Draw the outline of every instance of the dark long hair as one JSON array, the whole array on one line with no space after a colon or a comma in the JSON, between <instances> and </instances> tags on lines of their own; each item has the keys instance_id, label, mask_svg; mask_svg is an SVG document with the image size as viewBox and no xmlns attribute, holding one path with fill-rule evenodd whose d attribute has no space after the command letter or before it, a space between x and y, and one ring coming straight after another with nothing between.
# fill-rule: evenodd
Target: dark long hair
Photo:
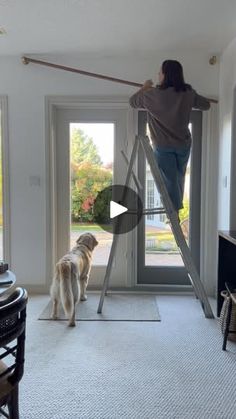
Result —
<instances>
[{"instance_id":1,"label":"dark long hair","mask_svg":"<svg viewBox=\"0 0 236 419\"><path fill-rule=\"evenodd\" d=\"M164 77L163 81L159 87L159 88L163 89L167 89L169 87L174 87L175 91L185 91L191 89L190 85L185 83L184 78L182 65L177 61L175 60L167 60L162 63L162 71L164 75Z\"/></svg>"}]
</instances>

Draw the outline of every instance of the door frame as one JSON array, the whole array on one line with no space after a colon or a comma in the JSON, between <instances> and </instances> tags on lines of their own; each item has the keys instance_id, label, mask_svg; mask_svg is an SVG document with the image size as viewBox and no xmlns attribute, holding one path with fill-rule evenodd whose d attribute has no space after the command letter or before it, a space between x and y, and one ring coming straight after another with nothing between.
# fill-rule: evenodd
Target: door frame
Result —
<instances>
[{"instance_id":1,"label":"door frame","mask_svg":"<svg viewBox=\"0 0 236 419\"><path fill-rule=\"evenodd\" d=\"M202 111L195 110L191 112L190 123L193 123L192 138L191 166L190 189L190 194L191 210L189 220L190 229L189 238L189 245L196 268L200 273L200 219L201 197L201 170L202 148ZM144 216L138 227L138 271L137 284L143 285L178 286L188 286L190 283L185 266L153 266L145 265L145 220ZM145 156L143 150L139 149L139 162L138 166L139 172L139 179L144 186L146 181L145 172ZM147 113L144 111L139 112L138 123L138 128L140 135L146 135ZM150 282L142 282L146 277L150 278ZM161 278L156 282L156 278ZM144 203L146 201L142 196Z\"/></svg>"},{"instance_id":2,"label":"door frame","mask_svg":"<svg viewBox=\"0 0 236 419\"><path fill-rule=\"evenodd\" d=\"M219 137L219 128L218 124L219 110L217 104L212 104L209 111L203 113L202 158L201 219L201 242L200 246L201 272L200 276L206 290L209 295L214 296L216 291L217 263L217 219L218 167ZM102 104L116 108L122 106L126 106L129 110L128 99L126 96L116 96L108 97L100 96L91 98L83 96L51 96L45 96L45 160L46 171L45 180L46 188L45 192L46 196L46 220L45 224L46 234L46 266L45 291L48 291L51 281L54 265L55 256L53 244L55 243L55 229L53 228L54 218L54 210L55 200L52 194L56 192L53 188L54 165L55 117L55 111L58 106L70 107L75 106L90 106ZM137 285L137 245L137 228L130 236L129 248L130 250L130 268L128 272L128 281L133 289L140 291L152 291L161 293L192 292L192 286L171 286ZM138 133L138 111L134 109L130 109L127 113L127 126L128 138L134 138ZM132 146L132 142L128 142L128 153L130 154ZM7 133L7 122L6 120L5 128Z\"/></svg>"},{"instance_id":3,"label":"door frame","mask_svg":"<svg viewBox=\"0 0 236 419\"><path fill-rule=\"evenodd\" d=\"M202 169L201 188L201 221L200 244L200 277L208 295L215 297L216 293L217 273L217 226L218 204L217 200L218 190L218 166L219 144L219 109L218 104L211 104L211 108L207 112L203 112L202 131L202 156L201 165ZM191 285L181 286L183 285L145 285L137 284L137 268L135 263L135 289L142 291L147 291L167 294L186 293L193 293ZM138 135L138 110L133 109L135 129L135 135ZM137 261L137 245L134 249L133 259ZM137 230L135 233L134 243L137 243Z\"/></svg>"},{"instance_id":4,"label":"door frame","mask_svg":"<svg viewBox=\"0 0 236 419\"><path fill-rule=\"evenodd\" d=\"M121 96L117 97L110 96L106 97L102 96L89 97L81 96L45 96L45 102L46 122L45 126L46 132L45 152L46 158L46 288L49 289L51 282L55 264L57 260L56 252L57 234L57 204L56 193L57 189L56 168L56 111L59 109L96 109L110 109L115 110L121 109L127 111L127 122L126 126L127 138L126 151L129 153L132 146L130 139L135 139L133 119L132 111L129 106L128 97ZM127 286L130 287L134 277L133 268L134 270L134 262L127 265ZM132 248L132 235L128 235L128 249ZM127 258L129 257L127 252Z\"/></svg>"}]
</instances>

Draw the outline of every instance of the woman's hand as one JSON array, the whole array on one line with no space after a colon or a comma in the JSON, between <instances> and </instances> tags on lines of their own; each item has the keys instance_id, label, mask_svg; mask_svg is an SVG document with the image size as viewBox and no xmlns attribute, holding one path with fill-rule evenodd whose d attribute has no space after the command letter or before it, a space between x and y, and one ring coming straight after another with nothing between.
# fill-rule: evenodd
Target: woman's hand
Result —
<instances>
[{"instance_id":1,"label":"woman's hand","mask_svg":"<svg viewBox=\"0 0 236 419\"><path fill-rule=\"evenodd\" d=\"M153 82L150 78L149 80L146 80L143 85L141 89L141 90L145 91L150 89L153 88Z\"/></svg>"}]
</instances>

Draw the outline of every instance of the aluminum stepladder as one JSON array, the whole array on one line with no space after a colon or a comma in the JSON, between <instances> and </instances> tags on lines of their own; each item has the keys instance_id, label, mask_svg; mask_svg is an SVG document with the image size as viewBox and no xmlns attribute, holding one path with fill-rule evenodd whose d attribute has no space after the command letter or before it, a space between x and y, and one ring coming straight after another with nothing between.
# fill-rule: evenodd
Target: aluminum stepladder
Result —
<instances>
[{"instance_id":1,"label":"aluminum stepladder","mask_svg":"<svg viewBox=\"0 0 236 419\"><path fill-rule=\"evenodd\" d=\"M134 145L129 162L126 178L125 186L129 186L132 175L139 190L140 184L133 171L135 160L138 153L138 147L141 145L151 170L155 184L161 196L162 203L165 208L149 209L143 210L143 215L152 214L165 213L169 219L171 228L177 245L179 248L182 258L184 264L195 293L200 302L206 318L214 318L214 316L203 285L197 271L180 225L178 219L178 215L174 208L156 161L153 150L150 144L149 138L146 136L136 136ZM105 296L108 288L112 267L118 241L118 234L114 234L105 276L97 312L101 313ZM120 220L117 216L114 233L119 226ZM128 164L128 159L124 156L124 157Z\"/></svg>"}]
</instances>

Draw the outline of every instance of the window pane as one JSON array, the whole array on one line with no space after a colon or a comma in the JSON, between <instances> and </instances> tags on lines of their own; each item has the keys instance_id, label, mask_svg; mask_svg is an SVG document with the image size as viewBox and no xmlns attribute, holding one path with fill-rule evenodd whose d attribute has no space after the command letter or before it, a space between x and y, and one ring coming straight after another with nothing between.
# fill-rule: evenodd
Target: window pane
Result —
<instances>
[{"instance_id":1,"label":"window pane","mask_svg":"<svg viewBox=\"0 0 236 419\"><path fill-rule=\"evenodd\" d=\"M172 232L170 226L169 222L165 214L152 214L145 216L145 266L183 266L183 262ZM146 177L145 188L146 186L145 196L146 208L152 208L163 207L159 193L154 183L154 180L149 166L146 160L145 179ZM187 241L188 243L189 225L189 209L190 187L190 168L191 158L190 156L187 168L185 180L184 198L183 202L184 208L180 211L181 227ZM150 136L150 135L147 124L147 135ZM190 132L192 128L191 123L189 126Z\"/></svg>"},{"instance_id":2,"label":"window pane","mask_svg":"<svg viewBox=\"0 0 236 419\"><path fill-rule=\"evenodd\" d=\"M73 247L79 235L85 232L89 232L95 235L99 243L93 253L93 265L106 265L108 261L113 235L105 231L93 221L93 203L98 193L105 188L112 185L113 175L114 151L114 131L115 127L113 123L70 123L70 150L71 172L71 247Z\"/></svg>"}]
</instances>

